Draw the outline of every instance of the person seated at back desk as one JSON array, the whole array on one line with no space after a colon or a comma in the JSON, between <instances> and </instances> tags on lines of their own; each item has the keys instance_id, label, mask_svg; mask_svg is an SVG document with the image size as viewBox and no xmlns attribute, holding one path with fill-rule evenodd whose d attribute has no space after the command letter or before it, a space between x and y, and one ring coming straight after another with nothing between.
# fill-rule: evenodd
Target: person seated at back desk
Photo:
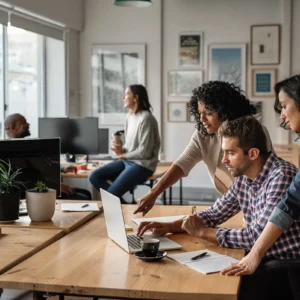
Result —
<instances>
[{"instance_id":1,"label":"person seated at back desk","mask_svg":"<svg viewBox=\"0 0 300 300\"><path fill-rule=\"evenodd\" d=\"M9 139L20 138L24 138L31 135L30 130L29 131L30 125L26 119L23 115L17 113L9 115L5 120L4 123L6 134ZM61 195L60 199L84 200L91 200L91 194L88 190L77 188L73 188L61 183ZM61 167L61 172L77 172L76 167L72 166L65 167Z\"/></svg>"}]
</instances>

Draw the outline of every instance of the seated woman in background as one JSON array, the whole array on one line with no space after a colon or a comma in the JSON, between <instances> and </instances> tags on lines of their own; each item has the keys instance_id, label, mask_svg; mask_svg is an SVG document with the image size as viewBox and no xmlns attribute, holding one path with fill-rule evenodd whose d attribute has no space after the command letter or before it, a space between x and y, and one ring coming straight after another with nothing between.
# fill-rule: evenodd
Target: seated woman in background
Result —
<instances>
[{"instance_id":1,"label":"seated woman in background","mask_svg":"<svg viewBox=\"0 0 300 300\"><path fill-rule=\"evenodd\" d=\"M134 188L135 186L144 182L154 173L158 162L158 157L160 146L160 140L157 121L151 112L152 108L149 102L147 90L143 85L130 85L125 91L123 98L125 107L129 110L126 118L125 127L125 146L113 146L113 150L119 159L108 164L92 172L89 177L89 181L98 191L101 188L120 198L122 204L126 204L122 196L128 191ZM112 181L111 185L106 181Z\"/></svg>"},{"instance_id":2,"label":"seated woman in background","mask_svg":"<svg viewBox=\"0 0 300 300\"><path fill-rule=\"evenodd\" d=\"M288 230L295 219L299 218L300 214L300 169L296 175L287 192L270 216L269 221L262 233L247 256L244 257L241 261L222 271L222 274L227 275L248 275L253 274L259 265L264 255L274 243L281 234L284 231ZM274 106L275 111L280 114L280 116L283 121L280 126L286 129L290 129L298 134L298 139L300 136L300 75L296 75L277 83L274 88L275 90L276 98ZM296 269L292 272L299 272L296 275L291 273L289 275L291 285L295 299L299 299L300 293L299 278L300 272ZM296 238L300 238L297 232L295 236L291 236L291 239ZM288 245L282 245L282 247L288 247Z\"/></svg>"},{"instance_id":3,"label":"seated woman in background","mask_svg":"<svg viewBox=\"0 0 300 300\"><path fill-rule=\"evenodd\" d=\"M192 168L201 161L205 162L211 178L217 190L222 194L226 193L233 181L232 176L226 167L222 162L223 153L221 149L221 139L217 132L222 122L229 120L233 120L243 116L254 115L257 111L255 107L251 104L249 100L240 89L233 84L221 81L210 81L205 83L200 87L193 90L193 94L188 105L191 109L191 113L194 117L196 121L196 130L191 139L189 144L181 155L173 164L167 172L155 186L144 196L140 199L138 208L135 213L142 212L144 216L154 205L157 197L181 178L188 175ZM268 150L273 151L269 135L265 127L263 127L267 137L268 146Z\"/></svg>"}]
</instances>

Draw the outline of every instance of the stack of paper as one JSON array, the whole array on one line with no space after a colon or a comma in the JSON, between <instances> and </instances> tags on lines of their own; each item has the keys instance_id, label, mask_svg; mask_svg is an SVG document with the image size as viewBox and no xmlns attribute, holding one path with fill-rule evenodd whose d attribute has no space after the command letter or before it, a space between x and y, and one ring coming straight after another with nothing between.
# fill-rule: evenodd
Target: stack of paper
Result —
<instances>
[{"instance_id":1,"label":"stack of paper","mask_svg":"<svg viewBox=\"0 0 300 300\"><path fill-rule=\"evenodd\" d=\"M176 216L169 216L161 217L143 218L136 218L131 220L138 225L142 222L172 222L176 221L180 219L184 219L182 218L186 216L184 215L180 215Z\"/></svg>"},{"instance_id":2,"label":"stack of paper","mask_svg":"<svg viewBox=\"0 0 300 300\"><path fill-rule=\"evenodd\" d=\"M62 203L61 206L61 210L64 211L72 211L76 212L81 211L99 211L99 208L97 203L96 202L92 202L88 203L87 202L83 203Z\"/></svg>"},{"instance_id":3,"label":"stack of paper","mask_svg":"<svg viewBox=\"0 0 300 300\"><path fill-rule=\"evenodd\" d=\"M237 262L237 260L231 257L224 255L205 249L200 251L187 252L176 254L168 254L168 257L191 268L204 274L206 274L218 272L228 267L233 263ZM193 261L190 259L204 252L208 252L205 256L195 261Z\"/></svg>"}]
</instances>

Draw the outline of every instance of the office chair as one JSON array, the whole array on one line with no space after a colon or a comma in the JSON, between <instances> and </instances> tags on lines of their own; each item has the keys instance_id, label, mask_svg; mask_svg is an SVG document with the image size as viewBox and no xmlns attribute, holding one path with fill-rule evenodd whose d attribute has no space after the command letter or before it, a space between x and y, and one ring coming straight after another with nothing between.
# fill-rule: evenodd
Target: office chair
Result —
<instances>
[{"instance_id":1,"label":"office chair","mask_svg":"<svg viewBox=\"0 0 300 300\"><path fill-rule=\"evenodd\" d=\"M274 260L267 262L264 266L265 270L268 272L284 272L287 274L290 287L293 295L293 299L296 300L300 299L300 283L299 285L300 279L300 259L284 259L282 260Z\"/></svg>"}]
</instances>

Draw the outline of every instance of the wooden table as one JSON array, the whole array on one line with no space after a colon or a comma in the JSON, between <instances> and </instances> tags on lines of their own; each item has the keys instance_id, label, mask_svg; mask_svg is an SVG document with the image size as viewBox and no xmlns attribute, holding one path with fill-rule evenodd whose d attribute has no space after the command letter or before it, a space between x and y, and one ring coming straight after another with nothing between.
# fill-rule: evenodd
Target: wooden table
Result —
<instances>
[{"instance_id":1,"label":"wooden table","mask_svg":"<svg viewBox=\"0 0 300 300\"><path fill-rule=\"evenodd\" d=\"M29 228L4 228L1 223L0 247L0 274L1 274L8 270L52 243L62 237L65 233L61 230L55 229L44 230Z\"/></svg>"},{"instance_id":2,"label":"wooden table","mask_svg":"<svg viewBox=\"0 0 300 300\"><path fill-rule=\"evenodd\" d=\"M147 263L137 259L123 250L107 237L104 216L101 214L77 230L64 237L17 266L0 276L0 287L18 289L53 292L66 294L89 295L118 298L145 299L175 299L198 300L237 299L240 277L221 276L217 273L206 276L168 258L158 262ZM221 248L206 241L183 234L177 234L169 237L182 244L184 251L192 251L206 248L220 253L229 255L240 260L244 254L244 250ZM177 215L190 214L191 206L155 206L147 216ZM125 222L135 227L131 220L135 206L124 206ZM241 227L243 218L239 214L229 222L229 226Z\"/></svg>"},{"instance_id":3,"label":"wooden table","mask_svg":"<svg viewBox=\"0 0 300 300\"><path fill-rule=\"evenodd\" d=\"M4 228L7 227L21 227L49 229L61 229L65 234L69 233L82 225L103 211L102 204L101 206L101 201L89 201L92 202L97 202L99 207L100 211L84 212L67 212L61 211L61 203L87 202L87 201L63 200L56 200L57 203L55 213L51 221L45 222L32 222L29 216L20 216L19 219L12 223L0 224L0 227Z\"/></svg>"}]
</instances>

